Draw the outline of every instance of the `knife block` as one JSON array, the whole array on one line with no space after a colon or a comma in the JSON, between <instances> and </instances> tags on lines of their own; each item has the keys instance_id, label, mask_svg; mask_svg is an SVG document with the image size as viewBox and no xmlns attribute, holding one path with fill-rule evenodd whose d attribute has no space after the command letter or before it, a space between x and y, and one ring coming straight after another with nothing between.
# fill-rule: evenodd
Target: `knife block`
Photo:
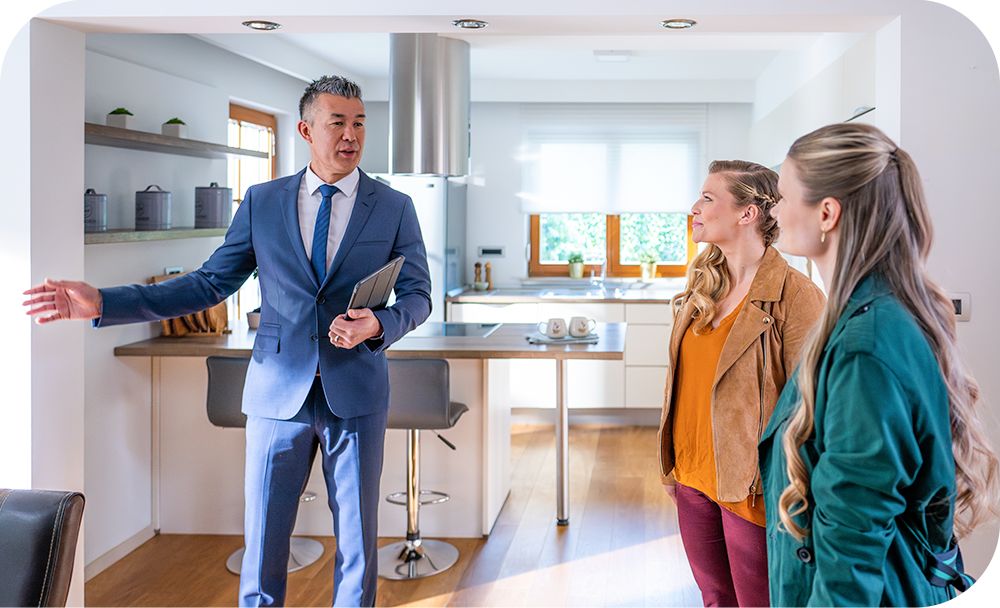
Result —
<instances>
[{"instance_id":1,"label":"knife block","mask_svg":"<svg viewBox=\"0 0 1000 608\"><path fill-rule=\"evenodd\" d=\"M162 336L167 337L206 336L219 336L232 333L228 326L228 308L225 300L207 309L175 318L161 320ZM148 280L149 284L159 283L182 276L187 273L173 273L175 274L153 276Z\"/></svg>"}]
</instances>

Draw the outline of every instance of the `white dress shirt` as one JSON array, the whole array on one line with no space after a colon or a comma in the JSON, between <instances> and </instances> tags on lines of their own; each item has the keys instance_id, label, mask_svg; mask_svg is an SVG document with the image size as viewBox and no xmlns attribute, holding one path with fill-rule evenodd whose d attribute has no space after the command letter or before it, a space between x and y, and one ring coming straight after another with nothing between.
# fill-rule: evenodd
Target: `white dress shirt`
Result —
<instances>
[{"instance_id":1,"label":"white dress shirt","mask_svg":"<svg viewBox=\"0 0 1000 608\"><path fill-rule=\"evenodd\" d=\"M333 194L331 201L331 212L326 253L327 257L326 266L328 270L342 241L355 204L360 176L356 167L350 174L333 184L340 190ZM306 170L300 184L297 203L300 232L307 257L311 260L312 248L316 219L322 200L322 195L319 189L325 182L313 172L310 165Z\"/></svg>"}]
</instances>

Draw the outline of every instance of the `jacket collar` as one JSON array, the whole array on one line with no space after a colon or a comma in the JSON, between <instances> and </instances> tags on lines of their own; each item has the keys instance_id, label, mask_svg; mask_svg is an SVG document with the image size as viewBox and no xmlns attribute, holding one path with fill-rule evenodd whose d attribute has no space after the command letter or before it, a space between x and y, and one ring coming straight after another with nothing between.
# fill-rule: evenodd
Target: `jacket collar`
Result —
<instances>
[{"instance_id":1,"label":"jacket collar","mask_svg":"<svg viewBox=\"0 0 1000 608\"><path fill-rule=\"evenodd\" d=\"M751 285L748 295L748 301L774 302L780 301L786 276L789 266L787 262L776 248L769 246L766 250L763 258Z\"/></svg>"},{"instance_id":2,"label":"jacket collar","mask_svg":"<svg viewBox=\"0 0 1000 608\"><path fill-rule=\"evenodd\" d=\"M827 345L838 335L842 332L848 321L861 309L880 297L891 293L889 286L882 277L875 273L871 273L862 278L854 289L828 340Z\"/></svg>"}]
</instances>

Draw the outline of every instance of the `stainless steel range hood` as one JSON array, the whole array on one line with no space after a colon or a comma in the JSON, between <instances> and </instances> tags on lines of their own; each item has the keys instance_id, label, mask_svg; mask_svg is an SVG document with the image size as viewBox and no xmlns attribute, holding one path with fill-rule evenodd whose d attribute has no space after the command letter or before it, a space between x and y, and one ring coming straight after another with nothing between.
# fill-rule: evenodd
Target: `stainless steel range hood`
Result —
<instances>
[{"instance_id":1,"label":"stainless steel range hood","mask_svg":"<svg viewBox=\"0 0 1000 608\"><path fill-rule=\"evenodd\" d=\"M435 34L390 34L390 87L389 94L390 116L390 173L397 174L463 175L468 173L469 149L469 119L470 79L469 46L465 41L440 37Z\"/></svg>"}]
</instances>

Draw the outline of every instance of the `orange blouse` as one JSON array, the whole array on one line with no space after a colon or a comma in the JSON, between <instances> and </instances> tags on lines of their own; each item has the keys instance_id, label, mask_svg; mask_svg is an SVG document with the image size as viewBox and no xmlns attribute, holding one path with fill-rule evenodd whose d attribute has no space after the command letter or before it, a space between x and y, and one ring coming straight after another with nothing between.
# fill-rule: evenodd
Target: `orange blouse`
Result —
<instances>
[{"instance_id":1,"label":"orange blouse","mask_svg":"<svg viewBox=\"0 0 1000 608\"><path fill-rule=\"evenodd\" d=\"M724 318L715 329L707 328L700 335L694 332L694 322L690 325L681 341L676 369L673 432L675 461L674 476L678 482L701 492L721 506L742 518L760 526L766 526L763 498L752 496L740 502L720 502L717 498L717 485L712 416L712 396L717 365L726 341L739 312L747 302L745 298L734 311Z\"/></svg>"}]
</instances>

